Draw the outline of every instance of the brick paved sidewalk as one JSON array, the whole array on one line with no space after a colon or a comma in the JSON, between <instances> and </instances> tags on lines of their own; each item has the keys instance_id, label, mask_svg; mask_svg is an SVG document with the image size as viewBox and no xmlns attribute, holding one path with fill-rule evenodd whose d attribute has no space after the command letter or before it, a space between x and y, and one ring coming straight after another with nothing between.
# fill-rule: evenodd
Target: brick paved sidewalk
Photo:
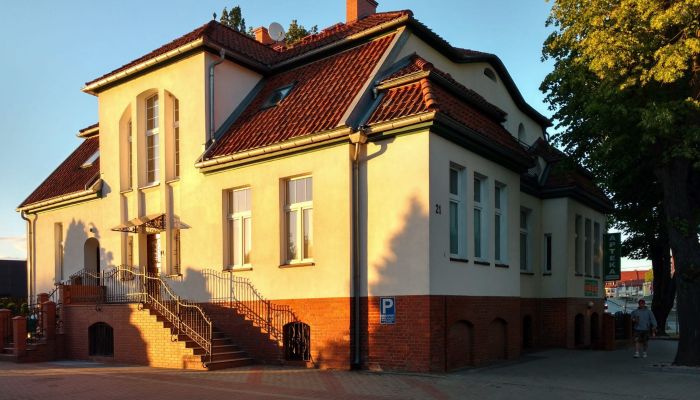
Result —
<instances>
[{"instance_id":1,"label":"brick paved sidewalk","mask_svg":"<svg viewBox=\"0 0 700 400\"><path fill-rule=\"evenodd\" d=\"M524 356L519 362L443 375L420 375L318 370L262 366L207 372L196 372L80 362L60 362L36 364L0 363L0 400L45 399L91 399L146 399L151 400L208 399L385 399L568 399L695 399L700 389L700 370L663 368L659 364L670 362L675 351L676 342L653 341L648 360L633 359L629 350L612 352L552 350Z\"/></svg>"}]
</instances>

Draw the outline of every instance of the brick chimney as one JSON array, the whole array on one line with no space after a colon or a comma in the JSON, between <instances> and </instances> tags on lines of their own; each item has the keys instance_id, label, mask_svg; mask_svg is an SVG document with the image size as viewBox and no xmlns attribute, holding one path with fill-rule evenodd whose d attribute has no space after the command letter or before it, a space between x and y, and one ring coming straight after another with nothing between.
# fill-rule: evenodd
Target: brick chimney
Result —
<instances>
[{"instance_id":1,"label":"brick chimney","mask_svg":"<svg viewBox=\"0 0 700 400\"><path fill-rule=\"evenodd\" d=\"M375 0L346 0L346 22L352 22L366 17L375 13L377 8L378 4Z\"/></svg>"},{"instance_id":2,"label":"brick chimney","mask_svg":"<svg viewBox=\"0 0 700 400\"><path fill-rule=\"evenodd\" d=\"M259 42L265 45L273 43L273 41L270 35L269 34L268 29L262 26L255 29L254 30L255 39Z\"/></svg>"}]
</instances>

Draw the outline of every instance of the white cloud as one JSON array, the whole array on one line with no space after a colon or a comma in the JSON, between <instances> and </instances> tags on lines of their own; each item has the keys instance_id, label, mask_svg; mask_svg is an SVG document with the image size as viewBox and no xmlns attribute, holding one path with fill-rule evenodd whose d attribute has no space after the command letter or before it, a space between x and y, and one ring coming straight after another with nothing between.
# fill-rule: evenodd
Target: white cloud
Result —
<instances>
[{"instance_id":1,"label":"white cloud","mask_svg":"<svg viewBox=\"0 0 700 400\"><path fill-rule=\"evenodd\" d=\"M23 236L17 236L13 237L0 237L0 259L26 259L26 238Z\"/></svg>"}]
</instances>

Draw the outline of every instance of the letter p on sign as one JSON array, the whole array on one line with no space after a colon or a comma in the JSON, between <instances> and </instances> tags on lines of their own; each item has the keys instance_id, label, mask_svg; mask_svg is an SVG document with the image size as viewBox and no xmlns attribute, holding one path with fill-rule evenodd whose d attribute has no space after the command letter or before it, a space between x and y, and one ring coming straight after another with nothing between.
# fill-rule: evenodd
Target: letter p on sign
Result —
<instances>
[{"instance_id":1,"label":"letter p on sign","mask_svg":"<svg viewBox=\"0 0 700 400\"><path fill-rule=\"evenodd\" d=\"M396 307L395 306L395 297L380 297L380 324L395 324Z\"/></svg>"}]
</instances>

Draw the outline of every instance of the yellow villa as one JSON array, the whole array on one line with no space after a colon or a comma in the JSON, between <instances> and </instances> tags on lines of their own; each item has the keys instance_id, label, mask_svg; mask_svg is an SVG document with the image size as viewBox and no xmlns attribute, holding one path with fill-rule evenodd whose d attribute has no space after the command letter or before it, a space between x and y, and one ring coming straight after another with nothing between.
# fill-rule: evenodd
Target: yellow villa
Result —
<instances>
[{"instance_id":1,"label":"yellow villa","mask_svg":"<svg viewBox=\"0 0 700 400\"><path fill-rule=\"evenodd\" d=\"M603 308L602 241L611 204L584 169L568 167L565 156L548 144L546 130L550 122L526 103L498 56L452 46L416 19L410 11L377 12L374 0L347 0L347 19L291 45L274 41L265 27L255 30L255 39L212 21L119 68L87 83L82 91L98 98L99 122L78 132L83 143L17 208L27 222L29 290L32 297L59 287L64 357L78 359L94 358L175 368L220 368L255 363L298 362L322 367L425 371L443 371L519 357L524 348L589 346L600 340Z\"/></svg>"}]
</instances>

